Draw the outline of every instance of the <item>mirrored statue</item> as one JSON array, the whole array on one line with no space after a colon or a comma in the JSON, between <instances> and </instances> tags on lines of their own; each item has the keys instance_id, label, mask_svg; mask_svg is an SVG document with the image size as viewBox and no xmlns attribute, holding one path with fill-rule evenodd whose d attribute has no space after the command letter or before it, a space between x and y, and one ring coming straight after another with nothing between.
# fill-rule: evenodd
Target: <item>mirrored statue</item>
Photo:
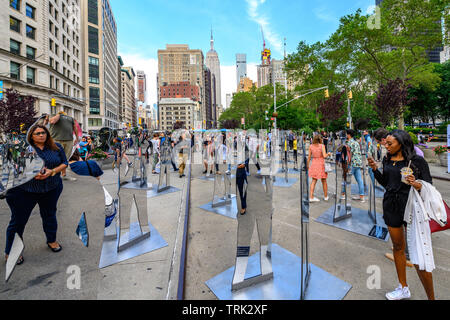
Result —
<instances>
[{"instance_id":1,"label":"mirrored statue","mask_svg":"<svg viewBox=\"0 0 450 320\"><path fill-rule=\"evenodd\" d=\"M252 143L250 139L250 144L245 144L243 152L246 157L238 159L238 165L236 175L236 187L238 210L238 233L236 263L232 283L232 291L240 290L244 288L273 278L272 261L268 252L272 223L273 206L272 202L273 192L273 178L271 174L271 170L266 170L267 162L264 163L265 167L262 171L260 166L255 160L250 149ZM246 279L245 277L250 253L250 246L251 240L255 226L257 226L260 248L260 275ZM238 150L238 155L243 153ZM262 174L270 172L268 175Z\"/></svg>"}]
</instances>

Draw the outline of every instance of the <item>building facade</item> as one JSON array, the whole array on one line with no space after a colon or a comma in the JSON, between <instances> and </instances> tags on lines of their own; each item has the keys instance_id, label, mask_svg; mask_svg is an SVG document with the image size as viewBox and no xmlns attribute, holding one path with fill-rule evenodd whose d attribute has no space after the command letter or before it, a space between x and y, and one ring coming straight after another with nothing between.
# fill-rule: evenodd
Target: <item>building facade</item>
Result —
<instances>
[{"instance_id":1,"label":"building facade","mask_svg":"<svg viewBox=\"0 0 450 320\"><path fill-rule=\"evenodd\" d=\"M128 128L137 126L137 117L135 91L135 73L132 67L122 67L121 72L121 97L122 97L119 115L121 119L121 123L125 123Z\"/></svg>"},{"instance_id":2,"label":"building facade","mask_svg":"<svg viewBox=\"0 0 450 320\"><path fill-rule=\"evenodd\" d=\"M137 76L137 99L142 102L146 102L146 86L147 84L146 75L144 71L139 71L139 70L136 72Z\"/></svg>"},{"instance_id":3,"label":"building facade","mask_svg":"<svg viewBox=\"0 0 450 320\"><path fill-rule=\"evenodd\" d=\"M214 118L217 113L217 109L222 107L221 80L220 64L220 60L217 52L214 48L214 39L211 31L210 50L206 56L206 67L210 70L211 74L215 78L211 81L214 82L213 86L212 99L213 107L212 105L213 110Z\"/></svg>"},{"instance_id":4,"label":"building facade","mask_svg":"<svg viewBox=\"0 0 450 320\"><path fill-rule=\"evenodd\" d=\"M172 127L174 117L171 115L166 119L167 114L160 101L173 101L174 94L176 99L187 99L197 104L196 108L200 108L195 113L190 109L191 115L187 114L189 108L180 109L185 112L184 118L188 118L193 117L193 121L197 121L201 123L206 123L206 107L204 102L205 98L204 56L201 50L195 49L191 50L188 45L170 45L168 44L164 50L158 50L158 73L157 77L158 93L158 101L159 123L160 129ZM173 97L171 98L163 98L163 95ZM193 89L197 86L197 90Z\"/></svg>"},{"instance_id":5,"label":"building facade","mask_svg":"<svg viewBox=\"0 0 450 320\"><path fill-rule=\"evenodd\" d=\"M252 88L252 87L256 86L256 82L255 84L250 78L246 77L241 78L241 79L237 89L237 92L249 92Z\"/></svg>"},{"instance_id":6,"label":"building facade","mask_svg":"<svg viewBox=\"0 0 450 320\"><path fill-rule=\"evenodd\" d=\"M236 54L236 76L237 86L239 86L242 78L246 78L247 76L247 59L246 54Z\"/></svg>"},{"instance_id":7,"label":"building facade","mask_svg":"<svg viewBox=\"0 0 450 320\"><path fill-rule=\"evenodd\" d=\"M38 114L55 114L62 110L77 120L84 130L85 126L84 110L85 110L83 79L82 74L82 29L80 25L80 7L78 3L70 0L47 0L43 1L29 0L0 0L0 25L2 29L2 35L0 39L0 79L3 83L3 90L13 88L23 95L30 95L36 98L35 108ZM56 100L56 106L51 106L52 98Z\"/></svg>"},{"instance_id":8,"label":"building facade","mask_svg":"<svg viewBox=\"0 0 450 320\"><path fill-rule=\"evenodd\" d=\"M160 122L159 126L160 130L172 130L174 124L178 121L185 123L185 128L188 129L195 128L196 121L199 126L198 121L194 118L198 118L200 115L200 105L198 101L194 101L188 98L167 98L159 100L159 112Z\"/></svg>"},{"instance_id":9,"label":"building facade","mask_svg":"<svg viewBox=\"0 0 450 320\"><path fill-rule=\"evenodd\" d=\"M119 81L117 55L117 28L113 13L110 5L109 0L86 0L81 2L82 29L84 34L83 43L84 50L83 55L84 64L86 107L87 127L89 131L97 131L103 127L119 128L119 113L120 106L118 85Z\"/></svg>"}]
</instances>

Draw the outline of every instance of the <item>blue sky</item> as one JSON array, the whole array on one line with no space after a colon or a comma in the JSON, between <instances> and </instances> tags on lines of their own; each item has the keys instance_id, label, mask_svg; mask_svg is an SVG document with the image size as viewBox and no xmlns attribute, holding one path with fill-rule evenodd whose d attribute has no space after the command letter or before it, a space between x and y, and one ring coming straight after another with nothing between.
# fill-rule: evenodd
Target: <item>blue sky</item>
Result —
<instances>
[{"instance_id":1,"label":"blue sky","mask_svg":"<svg viewBox=\"0 0 450 320\"><path fill-rule=\"evenodd\" d=\"M222 101L225 102L225 94L235 91L235 53L246 53L249 66L248 75L256 82L256 64L259 63L262 44L261 25L263 29L267 47L271 49L273 58L278 59L283 58L283 38L286 37L287 53L295 52L299 42L303 40L309 43L326 40L338 27L340 17L354 12L360 7L364 13L374 4L375 0L254 0L117 0L110 0L118 28L118 52L123 58L125 64L146 71L149 82L147 103L156 103L157 50L164 48L166 44L187 44L193 49L202 49L205 55L209 51L211 26L214 28L215 48L219 55L222 67Z\"/></svg>"}]
</instances>

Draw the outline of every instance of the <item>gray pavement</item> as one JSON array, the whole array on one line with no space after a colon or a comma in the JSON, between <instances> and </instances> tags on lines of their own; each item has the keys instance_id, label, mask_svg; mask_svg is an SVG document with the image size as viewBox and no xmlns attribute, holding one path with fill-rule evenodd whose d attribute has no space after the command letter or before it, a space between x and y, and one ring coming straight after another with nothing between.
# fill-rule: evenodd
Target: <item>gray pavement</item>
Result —
<instances>
[{"instance_id":1,"label":"gray pavement","mask_svg":"<svg viewBox=\"0 0 450 320\"><path fill-rule=\"evenodd\" d=\"M76 182L64 181L64 190L58 206L58 238L64 250L56 255L47 248L37 207L32 215L25 231L25 264L17 267L9 282L4 284L4 267L0 273L0 299L127 299L170 300L176 299L179 275L188 181L178 178L178 173L171 173L171 182L182 191L155 198L149 198L147 202L149 219L167 243L166 247L103 269L98 268L103 239L104 213L104 201L102 187L94 178L78 177ZM331 196L329 202L324 202L321 183L316 186L316 196L323 201L311 205L310 240L311 263L354 286L344 299L351 300L383 300L386 292L396 287L397 282L394 264L383 256L390 251L391 243L375 240L313 221L334 204ZM203 166L193 165L191 187L184 299L192 300L215 300L216 298L206 285L206 281L234 266L237 240L237 220L212 213L198 208L212 200L213 182L197 179L202 176ZM299 182L290 188L274 188L273 242L300 256L300 233ZM433 273L437 299L450 299L450 231L433 235L433 246L437 269ZM90 248L85 248L74 233L82 211L86 212L90 236ZM414 300L426 299L426 295L414 270L408 267L408 279ZM381 289L369 290L366 285L368 277L367 267L377 265L382 271ZM67 288L68 279L67 268L75 264L81 268L81 290L71 290ZM4 234L11 214L5 201L0 201L0 227ZM450 204L450 186L447 181L435 179L434 184ZM106 184L113 183L115 179L111 169L106 169L102 182ZM252 239L251 254L259 251L256 230ZM329 194L334 193L334 175L329 174ZM156 183L158 177L149 173L149 182ZM5 235L0 237L0 247L4 248ZM381 199L377 199L377 208L381 208ZM235 194L235 179L231 190ZM365 209L367 203L359 206Z\"/></svg>"},{"instance_id":2,"label":"gray pavement","mask_svg":"<svg viewBox=\"0 0 450 320\"><path fill-rule=\"evenodd\" d=\"M310 262L354 286L344 299L351 300L384 300L386 292L393 290L398 284L394 263L385 258L384 254L391 251L391 241L384 242L318 223L314 220L334 204L332 196L328 202L323 201L323 196L322 185L318 183L315 194L322 202L311 204L310 215ZM234 265L235 261L237 237L237 220L232 219L198 208L211 200L213 183L199 179L203 168L198 165L193 168L192 190L190 208L188 255L186 275L186 286L185 295L186 299L201 300L217 299L205 284L206 281L216 276ZM291 189L274 187L273 242L300 256L300 209L299 204L300 186L298 181ZM437 269L433 273L435 289L437 299L450 299L450 250L448 245L450 241L450 231L433 235L433 247ZM414 269L408 267L407 276L413 299L418 300L427 298ZM368 290L366 283L370 275L366 270L374 264L381 269L381 289ZM436 180L435 185L446 200L450 201L450 184L441 180ZM251 255L259 251L256 230L252 238ZM334 174L329 174L329 194L334 192ZM382 207L382 199L377 199L378 212ZM354 205L364 209L369 205L365 204ZM235 179L233 181L233 190L235 190Z\"/></svg>"},{"instance_id":3,"label":"gray pavement","mask_svg":"<svg viewBox=\"0 0 450 320\"><path fill-rule=\"evenodd\" d=\"M64 249L59 253L53 253L47 247L38 208L35 209L27 225L24 235L25 248L24 253L25 263L17 267L8 283L4 284L4 267L0 272L0 299L82 299L86 300L107 299L121 299L172 300L177 298L178 280L186 201L187 182L186 178L180 179L177 173L171 173L171 183L182 191L153 198L149 198L147 202L149 220L168 244L168 246L103 269L98 269L102 247L104 227L104 201L103 190L99 182L94 178L77 176L77 181L64 181L64 190L58 205L58 240ZM90 237L89 248L84 247L76 235L75 231L82 212L86 212ZM4 249L5 241L4 233L10 219L10 212L5 200L0 202L0 228L3 234L0 238L0 247ZM73 265L79 266L81 270L81 289L69 290L67 284L71 275L66 273L68 268ZM115 178L111 169L104 169L105 174L102 179L103 183L113 182ZM157 176L149 172L149 182L157 183Z\"/></svg>"}]
</instances>

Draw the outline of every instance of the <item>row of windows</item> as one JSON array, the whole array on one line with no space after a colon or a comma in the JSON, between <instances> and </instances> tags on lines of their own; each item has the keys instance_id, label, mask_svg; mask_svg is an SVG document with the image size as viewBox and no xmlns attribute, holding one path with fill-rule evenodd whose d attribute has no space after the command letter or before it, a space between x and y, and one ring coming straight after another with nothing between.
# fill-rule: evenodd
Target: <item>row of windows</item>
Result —
<instances>
[{"instance_id":1,"label":"row of windows","mask_svg":"<svg viewBox=\"0 0 450 320\"><path fill-rule=\"evenodd\" d=\"M12 79L21 80L21 70L22 66L18 63L11 61L10 64L10 76ZM31 67L27 66L26 71L26 82L31 84L35 84L36 69Z\"/></svg>"},{"instance_id":2,"label":"row of windows","mask_svg":"<svg viewBox=\"0 0 450 320\"><path fill-rule=\"evenodd\" d=\"M34 19L36 19L36 9L32 6L27 3L25 5L25 13L27 17ZM10 7L20 12L21 12L21 0L10 0Z\"/></svg>"},{"instance_id":3,"label":"row of windows","mask_svg":"<svg viewBox=\"0 0 450 320\"><path fill-rule=\"evenodd\" d=\"M20 33L21 33L21 29L22 21L11 16L10 17L10 30ZM33 27L27 24L26 25L26 36L31 39L35 40L36 34L36 29Z\"/></svg>"},{"instance_id":4,"label":"row of windows","mask_svg":"<svg viewBox=\"0 0 450 320\"><path fill-rule=\"evenodd\" d=\"M19 55L21 55L22 45L20 42L16 41L17 40L10 39L10 52ZM26 48L26 58L34 60L36 57L36 49L27 45Z\"/></svg>"}]
</instances>

